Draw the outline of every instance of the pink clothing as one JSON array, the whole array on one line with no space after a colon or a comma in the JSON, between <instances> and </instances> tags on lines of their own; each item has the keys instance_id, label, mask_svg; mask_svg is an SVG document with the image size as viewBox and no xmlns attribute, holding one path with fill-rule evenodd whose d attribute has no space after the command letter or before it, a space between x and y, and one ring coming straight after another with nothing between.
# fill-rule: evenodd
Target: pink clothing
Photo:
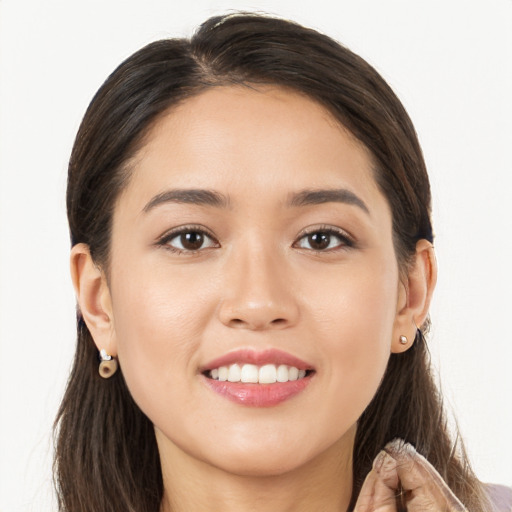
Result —
<instances>
[{"instance_id":1,"label":"pink clothing","mask_svg":"<svg viewBox=\"0 0 512 512\"><path fill-rule=\"evenodd\" d=\"M486 484L486 488L488 492L489 497L491 501L494 506L494 512L512 512L512 488L506 486L494 484Z\"/></svg>"}]
</instances>

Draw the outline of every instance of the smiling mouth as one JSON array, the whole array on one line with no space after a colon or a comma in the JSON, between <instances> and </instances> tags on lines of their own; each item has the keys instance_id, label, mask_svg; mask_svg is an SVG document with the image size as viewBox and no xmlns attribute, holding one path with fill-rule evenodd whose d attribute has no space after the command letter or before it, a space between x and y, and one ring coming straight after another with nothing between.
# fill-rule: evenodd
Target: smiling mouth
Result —
<instances>
[{"instance_id":1,"label":"smiling mouth","mask_svg":"<svg viewBox=\"0 0 512 512\"><path fill-rule=\"evenodd\" d=\"M227 366L221 366L204 372L205 376L210 379L222 382L257 384L265 384L284 383L303 379L311 374L313 370L298 369L297 367L281 364L282 365L268 364L260 366L252 364L235 364Z\"/></svg>"}]
</instances>

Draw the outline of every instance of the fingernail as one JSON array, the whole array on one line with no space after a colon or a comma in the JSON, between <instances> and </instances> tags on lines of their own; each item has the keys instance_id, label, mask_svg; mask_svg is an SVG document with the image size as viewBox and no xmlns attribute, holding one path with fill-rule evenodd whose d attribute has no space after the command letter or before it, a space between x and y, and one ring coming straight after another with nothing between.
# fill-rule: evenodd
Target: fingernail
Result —
<instances>
[{"instance_id":1,"label":"fingernail","mask_svg":"<svg viewBox=\"0 0 512 512\"><path fill-rule=\"evenodd\" d=\"M416 450L411 444L406 442L403 439L397 438L392 441L386 444L384 450L388 453L398 456L407 454L412 455L416 454Z\"/></svg>"},{"instance_id":2,"label":"fingernail","mask_svg":"<svg viewBox=\"0 0 512 512\"><path fill-rule=\"evenodd\" d=\"M377 456L374 461L373 465L373 469L380 475L381 475L395 469L396 467L396 460L391 457L386 451L382 450Z\"/></svg>"},{"instance_id":3,"label":"fingernail","mask_svg":"<svg viewBox=\"0 0 512 512\"><path fill-rule=\"evenodd\" d=\"M372 465L373 469L377 471L382 465L383 461L387 455L387 453L383 450L381 450L375 458Z\"/></svg>"}]
</instances>

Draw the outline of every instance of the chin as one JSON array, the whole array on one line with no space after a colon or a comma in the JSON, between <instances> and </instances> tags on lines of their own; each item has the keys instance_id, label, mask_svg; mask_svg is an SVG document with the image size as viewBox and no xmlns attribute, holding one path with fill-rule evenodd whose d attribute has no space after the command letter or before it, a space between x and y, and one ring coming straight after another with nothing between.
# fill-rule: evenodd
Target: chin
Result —
<instances>
[{"instance_id":1,"label":"chin","mask_svg":"<svg viewBox=\"0 0 512 512\"><path fill-rule=\"evenodd\" d=\"M267 450L262 454L260 449L260 453L251 453L245 452L229 455L213 465L224 472L244 477L275 477L290 473L304 466L309 462L308 458L303 456L303 453L296 453L294 456L288 453L284 453L279 450L275 450L271 455Z\"/></svg>"},{"instance_id":2,"label":"chin","mask_svg":"<svg viewBox=\"0 0 512 512\"><path fill-rule=\"evenodd\" d=\"M271 477L289 474L312 465L321 458L342 457L345 453L345 436L329 436L326 431L322 437L315 440L311 432L295 436L289 431L286 436L278 435L255 436L248 438L237 439L233 435L229 443L226 439L215 446L224 447L218 451L209 449L205 462L218 468L228 473L246 477ZM352 443L349 441L348 445L351 457Z\"/></svg>"}]
</instances>

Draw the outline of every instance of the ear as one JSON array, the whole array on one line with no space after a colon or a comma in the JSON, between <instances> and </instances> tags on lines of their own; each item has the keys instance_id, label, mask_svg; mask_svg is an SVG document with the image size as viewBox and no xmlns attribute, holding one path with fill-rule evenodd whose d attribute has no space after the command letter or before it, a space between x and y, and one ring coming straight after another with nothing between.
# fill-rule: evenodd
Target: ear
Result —
<instances>
[{"instance_id":1,"label":"ear","mask_svg":"<svg viewBox=\"0 0 512 512\"><path fill-rule=\"evenodd\" d=\"M428 241L423 239L417 242L415 256L408 270L408 274L405 281L401 282L399 286L397 313L395 320L391 349L391 353L400 353L409 349L414 341L417 329L424 323L427 317L432 296L437 279L437 265L432 244ZM406 336L408 343L401 343L400 336Z\"/></svg>"},{"instance_id":2,"label":"ear","mask_svg":"<svg viewBox=\"0 0 512 512\"><path fill-rule=\"evenodd\" d=\"M113 356L117 356L117 345L115 340L111 298L105 274L94 262L90 254L89 246L85 244L76 244L71 251L70 263L72 280L81 314L99 351L104 348L108 354Z\"/></svg>"}]
</instances>

